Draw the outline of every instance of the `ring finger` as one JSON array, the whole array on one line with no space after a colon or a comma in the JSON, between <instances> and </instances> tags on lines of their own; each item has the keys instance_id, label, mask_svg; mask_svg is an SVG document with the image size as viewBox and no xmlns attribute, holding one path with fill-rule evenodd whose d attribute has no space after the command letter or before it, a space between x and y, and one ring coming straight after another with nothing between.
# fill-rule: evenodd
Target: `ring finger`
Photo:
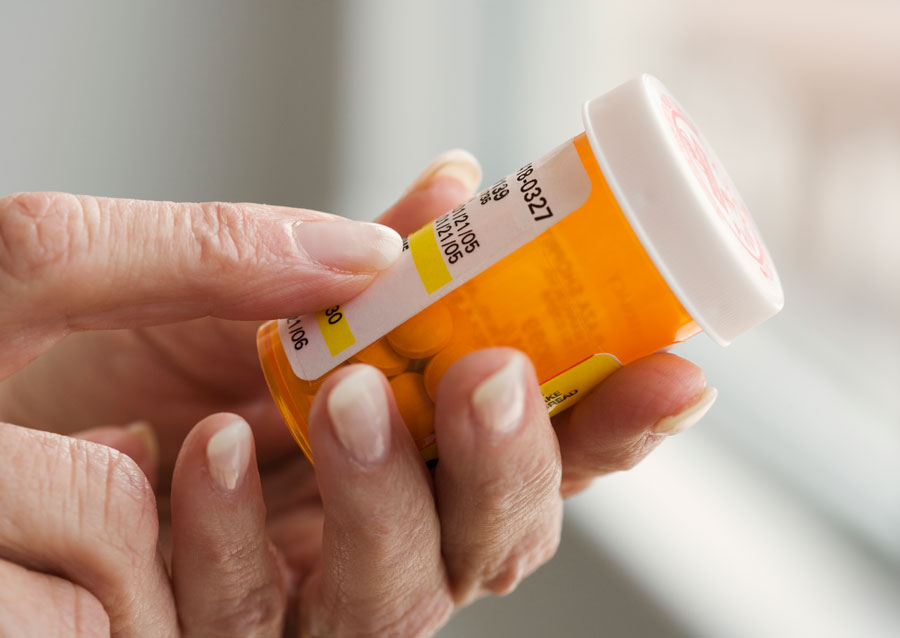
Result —
<instances>
[{"instance_id":1,"label":"ring finger","mask_svg":"<svg viewBox=\"0 0 900 638\"><path fill-rule=\"evenodd\" d=\"M437 392L436 436L441 459L436 469L435 480L441 525L442 551L456 603L463 604L486 592L505 594L554 554L559 541L563 505L559 493L561 465L558 447L530 361L522 354L510 349L481 350L460 360L447 372Z\"/></svg>"}]
</instances>

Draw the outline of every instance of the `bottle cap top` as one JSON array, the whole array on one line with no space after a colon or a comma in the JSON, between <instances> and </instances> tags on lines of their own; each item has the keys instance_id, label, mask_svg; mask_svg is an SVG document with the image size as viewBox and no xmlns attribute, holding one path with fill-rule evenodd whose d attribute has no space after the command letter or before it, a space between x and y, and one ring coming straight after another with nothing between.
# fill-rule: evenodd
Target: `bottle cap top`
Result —
<instances>
[{"instance_id":1,"label":"bottle cap top","mask_svg":"<svg viewBox=\"0 0 900 638\"><path fill-rule=\"evenodd\" d=\"M738 192L707 142L676 100L656 78L645 74L585 103L583 113L586 134L596 158L617 201L661 275L689 314L716 342L726 346L736 336L777 313L783 306L783 291L774 265Z\"/></svg>"}]
</instances>

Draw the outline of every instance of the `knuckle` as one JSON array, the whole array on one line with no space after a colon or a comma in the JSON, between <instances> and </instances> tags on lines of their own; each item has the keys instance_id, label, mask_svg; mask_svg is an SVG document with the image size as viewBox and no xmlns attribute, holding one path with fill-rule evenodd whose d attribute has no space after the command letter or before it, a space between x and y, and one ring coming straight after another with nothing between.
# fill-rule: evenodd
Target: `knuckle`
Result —
<instances>
[{"instance_id":1,"label":"knuckle","mask_svg":"<svg viewBox=\"0 0 900 638\"><path fill-rule=\"evenodd\" d=\"M205 624L216 635L268 635L276 633L283 623L285 608L284 597L279 584L272 581L266 581L253 586L242 584L236 585L231 592L224 592L217 602L217 610L226 610Z\"/></svg>"},{"instance_id":2,"label":"knuckle","mask_svg":"<svg viewBox=\"0 0 900 638\"><path fill-rule=\"evenodd\" d=\"M385 615L380 623L373 625L369 635L373 636L421 636L432 635L451 615L454 607L452 602L449 598L436 594L432 595L411 593L402 612L391 615Z\"/></svg>"},{"instance_id":3,"label":"knuckle","mask_svg":"<svg viewBox=\"0 0 900 638\"><path fill-rule=\"evenodd\" d=\"M428 543L409 546L409 536L399 542L396 532L392 533L392 544L374 545L368 529L340 537L333 537L322 582L313 597L304 602L301 616L310 635L335 636L431 636L450 616L454 608L454 601L447 588L446 574L442 570L420 569L420 565L428 565L434 558ZM365 557L358 552L365 547ZM416 523L412 523L410 529L417 529Z\"/></svg>"},{"instance_id":4,"label":"knuckle","mask_svg":"<svg viewBox=\"0 0 900 638\"><path fill-rule=\"evenodd\" d=\"M515 590L519 583L554 557L560 545L562 512L561 504L551 513L545 512L518 541L507 555L493 565L489 563L483 579L483 590L499 595L506 595Z\"/></svg>"},{"instance_id":5,"label":"knuckle","mask_svg":"<svg viewBox=\"0 0 900 638\"><path fill-rule=\"evenodd\" d=\"M455 607L452 599L444 593L425 587L410 587L388 592L381 592L371 595L367 601L338 594L324 605L324 614L314 613L305 618L309 635L374 637L389 636L419 636L432 635L451 615ZM392 600L395 604L385 604L385 600Z\"/></svg>"},{"instance_id":6,"label":"knuckle","mask_svg":"<svg viewBox=\"0 0 900 638\"><path fill-rule=\"evenodd\" d=\"M284 623L286 596L283 580L269 570L261 567L260 555L267 552L275 561L278 551L270 541L266 541L266 546L260 546L258 538L252 538L243 543L211 542L203 549L203 559L211 573L216 574L217 589L215 604L203 609L195 621L204 630L192 633L203 633L210 630L216 635L274 635Z\"/></svg>"},{"instance_id":7,"label":"knuckle","mask_svg":"<svg viewBox=\"0 0 900 638\"><path fill-rule=\"evenodd\" d=\"M560 542L562 516L562 500L560 495L561 465L556 458L535 462L528 472L522 472L525 479L511 486L508 479L485 484L477 491L483 500L475 504L480 517L479 523L456 539L447 538L444 542L447 555L452 557L449 567L451 585L458 600L467 601L481 592L505 595L513 591L521 580L553 557Z\"/></svg>"},{"instance_id":8,"label":"knuckle","mask_svg":"<svg viewBox=\"0 0 900 638\"><path fill-rule=\"evenodd\" d=\"M486 580L483 584L483 589L488 592L497 595L504 596L513 592L524 577L523 568L519 561L512 560L506 563L493 577Z\"/></svg>"},{"instance_id":9,"label":"knuckle","mask_svg":"<svg viewBox=\"0 0 900 638\"><path fill-rule=\"evenodd\" d=\"M233 204L220 202L212 202L199 205L199 210L190 216L191 233L199 245L201 261L214 265L220 265L224 263L237 263L256 256L257 247L253 240L254 234L251 223L239 207Z\"/></svg>"},{"instance_id":10,"label":"knuckle","mask_svg":"<svg viewBox=\"0 0 900 638\"><path fill-rule=\"evenodd\" d=\"M553 521L544 529L532 553L533 561L532 571L551 560L556 554L560 546L562 530L562 505L560 502L560 506Z\"/></svg>"},{"instance_id":11,"label":"knuckle","mask_svg":"<svg viewBox=\"0 0 900 638\"><path fill-rule=\"evenodd\" d=\"M82 441L74 441L69 448L73 485L76 496L77 517L83 538L103 538L108 546L128 556L135 564L155 555L158 532L155 495L146 477L136 463L128 456L109 447Z\"/></svg>"},{"instance_id":12,"label":"knuckle","mask_svg":"<svg viewBox=\"0 0 900 638\"><path fill-rule=\"evenodd\" d=\"M488 476L476 486L475 491L477 495L479 510L487 514L487 518L496 520L511 519L518 521L527 520L540 505L548 500L555 500L558 496L562 471L561 464L558 457L540 457L534 459L531 464L512 475L506 474Z\"/></svg>"},{"instance_id":13,"label":"knuckle","mask_svg":"<svg viewBox=\"0 0 900 638\"><path fill-rule=\"evenodd\" d=\"M89 200L62 193L19 193L0 198L0 272L21 283L32 283L45 275L48 271L65 265L79 249L89 250L93 235L97 229L99 216L95 214L97 207Z\"/></svg>"},{"instance_id":14,"label":"knuckle","mask_svg":"<svg viewBox=\"0 0 900 638\"><path fill-rule=\"evenodd\" d=\"M661 443L663 437L650 433L646 433L641 436L630 440L611 452L597 459L596 465L600 474L631 470L648 455L654 449Z\"/></svg>"}]
</instances>

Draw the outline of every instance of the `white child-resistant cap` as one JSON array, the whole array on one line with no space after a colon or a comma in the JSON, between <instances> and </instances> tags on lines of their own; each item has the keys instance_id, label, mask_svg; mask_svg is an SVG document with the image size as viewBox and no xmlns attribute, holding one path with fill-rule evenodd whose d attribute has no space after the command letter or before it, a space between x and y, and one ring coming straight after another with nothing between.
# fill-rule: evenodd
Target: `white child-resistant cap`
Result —
<instances>
[{"instance_id":1,"label":"white child-resistant cap","mask_svg":"<svg viewBox=\"0 0 900 638\"><path fill-rule=\"evenodd\" d=\"M777 313L783 306L783 291L774 265L739 194L708 143L675 99L656 78L644 74L583 105L585 132L601 169L626 217L665 281L687 311L706 333L723 346L731 342L736 336Z\"/></svg>"}]
</instances>

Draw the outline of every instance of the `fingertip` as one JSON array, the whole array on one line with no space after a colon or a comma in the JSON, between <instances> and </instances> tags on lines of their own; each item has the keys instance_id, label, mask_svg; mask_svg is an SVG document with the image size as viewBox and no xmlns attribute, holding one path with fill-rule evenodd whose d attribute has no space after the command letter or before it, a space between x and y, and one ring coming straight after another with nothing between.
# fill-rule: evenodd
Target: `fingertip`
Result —
<instances>
[{"instance_id":1,"label":"fingertip","mask_svg":"<svg viewBox=\"0 0 900 638\"><path fill-rule=\"evenodd\" d=\"M470 199L474 194L482 179L481 167L476 158L470 153L461 149L455 149L438 155L414 181L398 202L379 219L380 222L393 228L403 235L408 235L443 213L452 209Z\"/></svg>"},{"instance_id":2,"label":"fingertip","mask_svg":"<svg viewBox=\"0 0 900 638\"><path fill-rule=\"evenodd\" d=\"M148 463L154 467L158 464L160 452L159 447L159 442L154 428L149 422L142 420L138 420L127 425L123 428L128 434L134 437L141 442L141 446Z\"/></svg>"},{"instance_id":3,"label":"fingertip","mask_svg":"<svg viewBox=\"0 0 900 638\"><path fill-rule=\"evenodd\" d=\"M659 417L679 412L698 398L706 386L707 382L705 372L695 364L677 355L670 353L655 353L634 362L614 373L607 381L620 391L640 392L648 414Z\"/></svg>"},{"instance_id":4,"label":"fingertip","mask_svg":"<svg viewBox=\"0 0 900 638\"><path fill-rule=\"evenodd\" d=\"M621 368L607 378L573 409L573 414L589 413L596 417L602 417L607 430L611 429L621 434L632 431L649 429L654 423L664 416L677 413L696 399L706 386L705 374L698 366L676 355L668 353L656 353L633 362Z\"/></svg>"},{"instance_id":5,"label":"fingertip","mask_svg":"<svg viewBox=\"0 0 900 638\"><path fill-rule=\"evenodd\" d=\"M251 427L242 416L232 413L217 413L200 420L186 437L178 454L173 475L173 498L178 484L181 492L189 491L191 498L202 498L213 490L218 493L218 498L227 499L231 493L242 492L251 468L255 468L255 445ZM252 472L256 479L252 483L259 485L258 472Z\"/></svg>"},{"instance_id":6,"label":"fingertip","mask_svg":"<svg viewBox=\"0 0 900 638\"><path fill-rule=\"evenodd\" d=\"M430 494L426 467L398 409L386 378L377 368L363 364L353 364L342 368L330 376L321 387L310 411L309 432L319 489L327 516L345 521L359 521L368 517L370 521L392 519L423 497Z\"/></svg>"},{"instance_id":7,"label":"fingertip","mask_svg":"<svg viewBox=\"0 0 900 638\"><path fill-rule=\"evenodd\" d=\"M656 422L653 428L653 433L671 436L684 431L696 424L708 413L718 397L718 389L707 385L692 403L684 407L677 413L665 416Z\"/></svg>"},{"instance_id":8,"label":"fingertip","mask_svg":"<svg viewBox=\"0 0 900 638\"><path fill-rule=\"evenodd\" d=\"M512 432L522 420L526 410L533 409L537 393L529 391L529 386L537 387L535 372L530 359L518 350L502 347L478 350L462 357L451 365L438 385L436 404L445 438L467 436L460 428L466 428L469 421L478 425L482 433L490 437L497 437ZM465 412L467 419L452 417L459 412Z\"/></svg>"},{"instance_id":9,"label":"fingertip","mask_svg":"<svg viewBox=\"0 0 900 638\"><path fill-rule=\"evenodd\" d=\"M465 356L451 366L438 386L435 420L435 433L441 460L437 468L439 475L453 475L462 480L473 480L478 476L489 482L501 482L498 477L522 471L529 472L538 468L549 476L558 472L559 456L557 445L533 366L529 358L519 351L511 348L491 348L477 351Z\"/></svg>"},{"instance_id":10,"label":"fingertip","mask_svg":"<svg viewBox=\"0 0 900 638\"><path fill-rule=\"evenodd\" d=\"M437 181L445 179L454 181L464 188L467 193L474 193L481 182L482 176L482 169L476 157L468 151L460 148L456 148L443 152L432 161L413 182L408 190L407 194L424 188Z\"/></svg>"},{"instance_id":11,"label":"fingertip","mask_svg":"<svg viewBox=\"0 0 900 638\"><path fill-rule=\"evenodd\" d=\"M518 369L523 381L535 376L533 365L528 357L518 350L506 347L484 348L467 354L456 361L449 367L438 385L437 396L439 403L452 403L475 392L476 388L494 374L511 365Z\"/></svg>"},{"instance_id":12,"label":"fingertip","mask_svg":"<svg viewBox=\"0 0 900 638\"><path fill-rule=\"evenodd\" d=\"M377 368L364 364L351 364L340 368L328 376L317 393L310 409L308 421L310 443L318 471L321 464L329 466L336 462L353 461L362 469L377 465L388 452L390 444L389 422L390 418L389 389L386 380Z\"/></svg>"},{"instance_id":13,"label":"fingertip","mask_svg":"<svg viewBox=\"0 0 900 638\"><path fill-rule=\"evenodd\" d=\"M252 431L244 418L238 414L227 412L220 412L206 416L195 424L186 437L182 445L182 454L187 448L205 451L211 438L223 429L233 426L237 429L247 428L250 432L252 439Z\"/></svg>"},{"instance_id":14,"label":"fingertip","mask_svg":"<svg viewBox=\"0 0 900 638\"><path fill-rule=\"evenodd\" d=\"M346 273L373 273L387 269L399 258L403 246L402 239L395 230L381 224L336 218L328 221L298 221L293 224L293 234L298 245L305 255L315 263L333 272Z\"/></svg>"},{"instance_id":15,"label":"fingertip","mask_svg":"<svg viewBox=\"0 0 900 638\"><path fill-rule=\"evenodd\" d=\"M205 449L207 466L211 477L220 488L226 490L233 490L245 474L252 451L252 445L253 437L249 426L245 420L235 415L231 415L229 422L218 429L208 439Z\"/></svg>"},{"instance_id":16,"label":"fingertip","mask_svg":"<svg viewBox=\"0 0 900 638\"><path fill-rule=\"evenodd\" d=\"M389 452L391 435L390 414L384 376L376 369L367 365L351 366L345 374L340 376L326 392L326 409L333 434L347 456L363 469L375 466L381 463Z\"/></svg>"},{"instance_id":17,"label":"fingertip","mask_svg":"<svg viewBox=\"0 0 900 638\"><path fill-rule=\"evenodd\" d=\"M701 406L695 411L700 415L690 420L676 418L707 395L705 373L694 364L671 353L657 353L628 364L611 375L568 412L558 417L556 430L564 463L564 485L580 484L597 475L631 468L658 445L663 433L672 434L682 431L699 419L709 406Z\"/></svg>"}]
</instances>

